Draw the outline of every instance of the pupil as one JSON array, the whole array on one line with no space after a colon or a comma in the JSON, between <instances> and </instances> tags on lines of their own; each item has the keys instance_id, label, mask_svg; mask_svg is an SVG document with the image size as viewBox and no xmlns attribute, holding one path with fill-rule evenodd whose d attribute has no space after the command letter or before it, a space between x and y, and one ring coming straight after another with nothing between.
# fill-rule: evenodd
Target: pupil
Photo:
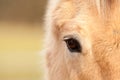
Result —
<instances>
[{"instance_id":1,"label":"pupil","mask_svg":"<svg viewBox=\"0 0 120 80\"><path fill-rule=\"evenodd\" d=\"M80 43L75 39L71 38L64 41L66 42L68 49L72 52L82 52L82 49Z\"/></svg>"}]
</instances>

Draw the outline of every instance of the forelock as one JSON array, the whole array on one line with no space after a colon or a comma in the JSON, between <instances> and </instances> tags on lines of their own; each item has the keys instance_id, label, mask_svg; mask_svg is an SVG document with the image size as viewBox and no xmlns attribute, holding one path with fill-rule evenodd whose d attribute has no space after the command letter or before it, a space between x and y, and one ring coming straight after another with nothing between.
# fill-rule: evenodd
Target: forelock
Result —
<instances>
[{"instance_id":1,"label":"forelock","mask_svg":"<svg viewBox=\"0 0 120 80\"><path fill-rule=\"evenodd\" d=\"M113 10L120 1L118 0L94 0L94 2L96 5L97 9L99 13L100 14L104 15L108 15L109 12Z\"/></svg>"}]
</instances>

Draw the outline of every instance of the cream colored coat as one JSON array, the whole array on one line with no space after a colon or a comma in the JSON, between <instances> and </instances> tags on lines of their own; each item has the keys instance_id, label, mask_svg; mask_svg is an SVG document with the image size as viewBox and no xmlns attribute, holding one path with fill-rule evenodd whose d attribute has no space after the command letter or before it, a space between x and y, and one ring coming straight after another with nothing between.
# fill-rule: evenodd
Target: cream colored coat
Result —
<instances>
[{"instance_id":1,"label":"cream colored coat","mask_svg":"<svg viewBox=\"0 0 120 80\"><path fill-rule=\"evenodd\" d=\"M120 80L120 0L50 0L47 9L46 20L45 25L46 23L46 51L47 69L48 77L47 75L48 80ZM82 53L74 53L70 52L66 46L65 42L63 41L63 37L68 35L72 35L79 39L81 43L82 47Z\"/></svg>"}]
</instances>

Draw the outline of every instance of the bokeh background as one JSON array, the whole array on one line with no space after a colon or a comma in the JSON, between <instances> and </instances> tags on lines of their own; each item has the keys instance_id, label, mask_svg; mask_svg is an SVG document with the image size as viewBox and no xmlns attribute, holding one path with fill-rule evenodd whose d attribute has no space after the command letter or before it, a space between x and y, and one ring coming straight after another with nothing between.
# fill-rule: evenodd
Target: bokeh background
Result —
<instances>
[{"instance_id":1,"label":"bokeh background","mask_svg":"<svg viewBox=\"0 0 120 80\"><path fill-rule=\"evenodd\" d=\"M40 52L43 48L44 31L43 28L44 28L43 21L43 17L45 13L46 1L48 0L0 0L0 80L42 80L43 76L43 70L41 62L43 58L43 57L40 56Z\"/></svg>"}]
</instances>

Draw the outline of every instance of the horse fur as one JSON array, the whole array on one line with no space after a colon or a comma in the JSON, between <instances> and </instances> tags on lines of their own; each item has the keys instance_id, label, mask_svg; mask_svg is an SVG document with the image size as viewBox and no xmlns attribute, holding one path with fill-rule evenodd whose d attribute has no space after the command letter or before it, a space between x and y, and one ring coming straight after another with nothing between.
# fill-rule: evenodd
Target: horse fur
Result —
<instances>
[{"instance_id":1,"label":"horse fur","mask_svg":"<svg viewBox=\"0 0 120 80\"><path fill-rule=\"evenodd\" d=\"M48 74L47 76L48 80L120 80L120 0L54 0L56 1L50 0L48 4L45 21L46 27L46 39L45 43L46 51L46 57ZM63 37L67 35L72 35L78 38L81 43L82 47L82 53L72 53L68 50L64 41L63 42Z\"/></svg>"}]
</instances>

